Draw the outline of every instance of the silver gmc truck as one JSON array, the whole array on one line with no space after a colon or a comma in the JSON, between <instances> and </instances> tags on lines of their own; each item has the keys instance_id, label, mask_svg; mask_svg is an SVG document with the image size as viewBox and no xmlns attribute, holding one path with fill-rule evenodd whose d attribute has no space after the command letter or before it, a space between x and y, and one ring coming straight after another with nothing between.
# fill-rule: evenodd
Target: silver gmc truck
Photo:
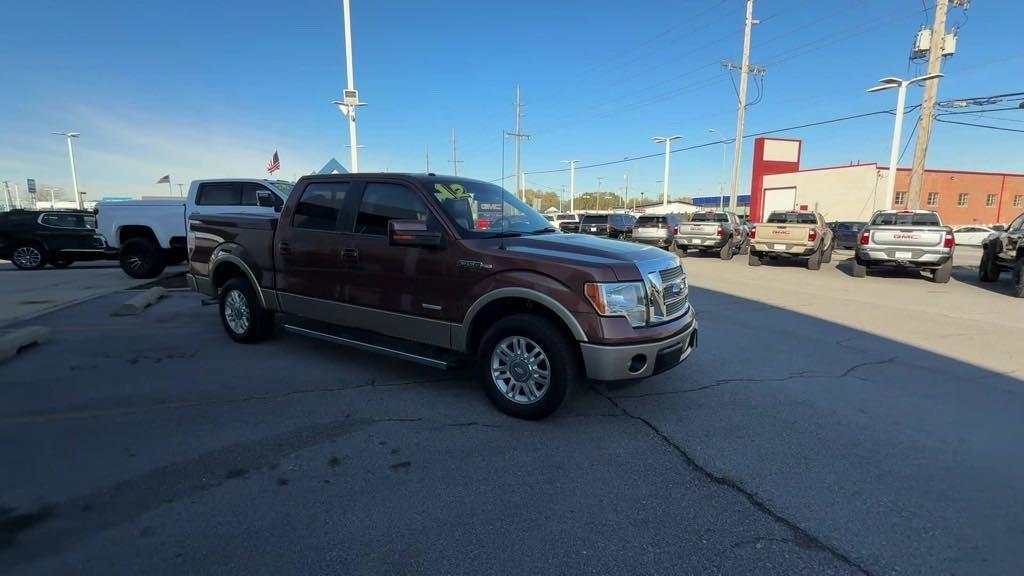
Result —
<instances>
[{"instance_id":1,"label":"silver gmc truck","mask_svg":"<svg viewBox=\"0 0 1024 576\"><path fill-rule=\"evenodd\" d=\"M688 249L695 249L699 251L717 251L721 260L731 260L735 254L746 254L749 248L748 229L740 221L736 214L732 212L722 212L709 211L694 213L689 222L681 223L675 236L676 245L680 255L685 255Z\"/></svg>"},{"instance_id":2,"label":"silver gmc truck","mask_svg":"<svg viewBox=\"0 0 1024 576\"><path fill-rule=\"evenodd\" d=\"M860 233L853 266L853 277L865 277L868 268L880 266L897 266L931 270L934 283L947 283L951 275L955 242L952 228L943 225L937 212L924 210L883 210L874 213L869 223Z\"/></svg>"}]
</instances>

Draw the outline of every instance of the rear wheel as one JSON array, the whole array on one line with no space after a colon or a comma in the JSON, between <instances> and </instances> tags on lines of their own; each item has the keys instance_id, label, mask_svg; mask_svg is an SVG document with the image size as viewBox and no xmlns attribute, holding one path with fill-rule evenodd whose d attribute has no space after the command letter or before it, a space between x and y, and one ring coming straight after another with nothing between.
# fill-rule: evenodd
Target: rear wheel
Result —
<instances>
[{"instance_id":1,"label":"rear wheel","mask_svg":"<svg viewBox=\"0 0 1024 576\"><path fill-rule=\"evenodd\" d=\"M162 248L149 238L132 238L122 244L119 257L120 264L125 273L134 278L141 279L147 279L156 277L163 271L166 266L165 258Z\"/></svg>"},{"instance_id":2,"label":"rear wheel","mask_svg":"<svg viewBox=\"0 0 1024 576\"><path fill-rule=\"evenodd\" d=\"M686 247L682 247L677 244L676 245L676 251L678 256L681 257L686 257L688 254L688 250Z\"/></svg>"},{"instance_id":3,"label":"rear wheel","mask_svg":"<svg viewBox=\"0 0 1024 576\"><path fill-rule=\"evenodd\" d=\"M822 263L823 255L823 247L819 247L807 260L807 269L816 271L820 269Z\"/></svg>"},{"instance_id":4,"label":"rear wheel","mask_svg":"<svg viewBox=\"0 0 1024 576\"><path fill-rule=\"evenodd\" d=\"M729 238L724 246L720 249L720 260L731 260L734 254L734 246L732 238Z\"/></svg>"},{"instance_id":5,"label":"rear wheel","mask_svg":"<svg viewBox=\"0 0 1024 576\"><path fill-rule=\"evenodd\" d=\"M995 253L995 247L991 244L985 244L983 247L983 253L979 267L979 281L989 283L998 281L1001 271L996 260Z\"/></svg>"},{"instance_id":6,"label":"rear wheel","mask_svg":"<svg viewBox=\"0 0 1024 576\"><path fill-rule=\"evenodd\" d=\"M545 318L531 314L517 314L499 321L486 332L481 342L478 359L480 381L488 397L497 408L508 415L529 420L539 420L552 414L567 398L579 377L580 369L574 347L575 343L558 327Z\"/></svg>"},{"instance_id":7,"label":"rear wheel","mask_svg":"<svg viewBox=\"0 0 1024 576\"><path fill-rule=\"evenodd\" d=\"M242 343L254 343L267 339L273 332L273 313L262 307L250 283L244 278L236 277L225 283L220 293L220 315L222 323L227 333L232 340Z\"/></svg>"},{"instance_id":8,"label":"rear wheel","mask_svg":"<svg viewBox=\"0 0 1024 576\"><path fill-rule=\"evenodd\" d=\"M1013 277L1015 285L1014 296L1018 298L1024 298L1024 259L1018 259L1015 265L1013 273Z\"/></svg>"},{"instance_id":9,"label":"rear wheel","mask_svg":"<svg viewBox=\"0 0 1024 576\"><path fill-rule=\"evenodd\" d=\"M951 277L953 263L952 256L949 260L938 268L934 269L932 278L935 283L943 284L948 283Z\"/></svg>"},{"instance_id":10,"label":"rear wheel","mask_svg":"<svg viewBox=\"0 0 1024 576\"><path fill-rule=\"evenodd\" d=\"M749 239L742 243L738 252L739 255L748 255L750 250Z\"/></svg>"},{"instance_id":11,"label":"rear wheel","mask_svg":"<svg viewBox=\"0 0 1024 576\"><path fill-rule=\"evenodd\" d=\"M24 270L37 270L46 266L46 250L41 245L32 243L18 245L12 252L11 261L17 268Z\"/></svg>"},{"instance_id":12,"label":"rear wheel","mask_svg":"<svg viewBox=\"0 0 1024 576\"><path fill-rule=\"evenodd\" d=\"M834 248L834 244L830 244L827 249L822 259L823 263L831 263Z\"/></svg>"},{"instance_id":13,"label":"rear wheel","mask_svg":"<svg viewBox=\"0 0 1024 576\"><path fill-rule=\"evenodd\" d=\"M761 266L762 262L760 255L752 251L750 251L748 255L748 266Z\"/></svg>"}]
</instances>

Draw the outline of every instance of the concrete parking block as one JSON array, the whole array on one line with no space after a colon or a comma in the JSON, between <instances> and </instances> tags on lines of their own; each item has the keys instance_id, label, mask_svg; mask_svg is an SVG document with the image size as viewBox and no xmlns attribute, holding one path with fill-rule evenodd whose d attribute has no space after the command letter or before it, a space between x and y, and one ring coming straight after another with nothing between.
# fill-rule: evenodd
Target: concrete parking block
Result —
<instances>
[{"instance_id":1,"label":"concrete parking block","mask_svg":"<svg viewBox=\"0 0 1024 576\"><path fill-rule=\"evenodd\" d=\"M21 350L30 346L45 342L49 337L50 333L50 329L42 326L28 326L0 333L0 363L4 362L12 358Z\"/></svg>"},{"instance_id":2,"label":"concrete parking block","mask_svg":"<svg viewBox=\"0 0 1024 576\"><path fill-rule=\"evenodd\" d=\"M112 316L119 316L136 315L162 298L167 295L167 289L160 287L153 287L133 297L120 306L111 313Z\"/></svg>"}]
</instances>

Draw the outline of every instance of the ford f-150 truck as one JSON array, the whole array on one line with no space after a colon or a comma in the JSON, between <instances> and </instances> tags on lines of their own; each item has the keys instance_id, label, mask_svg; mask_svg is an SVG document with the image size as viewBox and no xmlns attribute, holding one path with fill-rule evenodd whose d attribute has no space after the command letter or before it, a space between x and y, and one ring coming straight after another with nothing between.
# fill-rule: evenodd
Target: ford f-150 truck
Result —
<instances>
[{"instance_id":1,"label":"ford f-150 truck","mask_svg":"<svg viewBox=\"0 0 1024 576\"><path fill-rule=\"evenodd\" d=\"M283 313L288 331L443 368L475 358L480 381L488 397L500 410L517 417L537 420L554 412L581 378L609 381L640 379L672 368L688 358L697 343L697 322L688 298L686 272L677 256L657 248L584 235L559 233L541 215L497 185L457 177L363 173L302 177L278 218L244 215L192 214L189 225L190 285L218 302L222 323L230 339L252 343L272 335L274 313Z\"/></svg>"},{"instance_id":2,"label":"ford f-150 truck","mask_svg":"<svg viewBox=\"0 0 1024 576\"><path fill-rule=\"evenodd\" d=\"M1024 213L1022 213L1002 232L997 232L984 240L982 244L983 252L979 268L979 277L982 282L996 282L999 278L1000 274L1005 271L1011 273L1014 284L1014 295L1019 298L1024 298Z\"/></svg>"},{"instance_id":3,"label":"ford f-150 truck","mask_svg":"<svg viewBox=\"0 0 1024 576\"><path fill-rule=\"evenodd\" d=\"M937 283L948 283L951 277L955 240L952 228L943 225L937 212L925 210L882 210L874 213L868 225L861 230L852 270L854 277L864 277L869 268L880 266L894 266L918 268L932 271L932 280Z\"/></svg>"},{"instance_id":4,"label":"ford f-150 truck","mask_svg":"<svg viewBox=\"0 0 1024 576\"><path fill-rule=\"evenodd\" d=\"M731 260L734 255L746 253L748 249L748 234L747 229L733 212L722 212L708 211L694 213L689 222L679 224L675 239L676 245L681 254L685 254L687 250L692 249L717 252L722 260Z\"/></svg>"},{"instance_id":5,"label":"ford f-150 truck","mask_svg":"<svg viewBox=\"0 0 1024 576\"><path fill-rule=\"evenodd\" d=\"M95 211L100 231L111 248L118 250L121 267L130 276L137 278L152 278L158 276L166 266L183 262L186 257L186 223L188 215L194 212L217 214L222 213L244 213L271 214L280 209L292 186L290 182L253 179L219 179L215 180L196 180L191 183L187 197L180 200L136 200L99 202Z\"/></svg>"},{"instance_id":6,"label":"ford f-150 truck","mask_svg":"<svg viewBox=\"0 0 1024 576\"><path fill-rule=\"evenodd\" d=\"M833 233L820 213L811 211L775 211L770 214L765 223L756 225L750 232L751 244L748 260L749 266L760 266L763 257L794 257L807 259L807 268L811 270L819 270L822 263L830 263L834 247Z\"/></svg>"}]
</instances>

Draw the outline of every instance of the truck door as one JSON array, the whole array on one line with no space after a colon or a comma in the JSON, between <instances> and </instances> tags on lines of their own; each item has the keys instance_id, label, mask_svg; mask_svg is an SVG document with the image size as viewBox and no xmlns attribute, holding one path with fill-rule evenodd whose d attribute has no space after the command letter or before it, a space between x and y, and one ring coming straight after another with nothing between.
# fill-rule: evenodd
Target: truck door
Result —
<instances>
[{"instance_id":1,"label":"truck door","mask_svg":"<svg viewBox=\"0 0 1024 576\"><path fill-rule=\"evenodd\" d=\"M317 304L304 299L319 299L323 304L346 301L347 265L344 258L345 241L351 228L352 203L357 195L353 193L358 185L347 181L311 182L302 190L295 190L301 197L281 214L274 246L277 289L281 295L281 303L286 312L299 312L298 306L312 306Z\"/></svg>"},{"instance_id":2,"label":"truck door","mask_svg":"<svg viewBox=\"0 0 1024 576\"><path fill-rule=\"evenodd\" d=\"M363 188L351 235L347 237L345 248L349 256L348 280L349 304L366 308L366 313L377 317L375 328L386 333L394 328L394 335L446 346L450 332L446 321L454 309L455 294L444 269L450 259L445 253L453 248L427 248L390 245L387 237L389 220L422 220L446 233L437 216L430 210L424 196L403 182L368 181Z\"/></svg>"}]
</instances>

